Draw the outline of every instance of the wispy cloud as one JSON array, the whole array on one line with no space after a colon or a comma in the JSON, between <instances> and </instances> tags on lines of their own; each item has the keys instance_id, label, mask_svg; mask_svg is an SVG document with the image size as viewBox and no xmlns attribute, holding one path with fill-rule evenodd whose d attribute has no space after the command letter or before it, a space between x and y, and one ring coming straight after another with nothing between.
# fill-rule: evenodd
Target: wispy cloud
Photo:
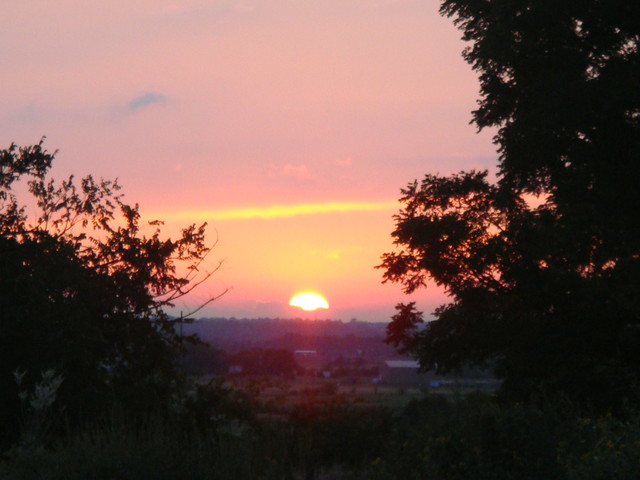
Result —
<instances>
[{"instance_id":1,"label":"wispy cloud","mask_svg":"<svg viewBox=\"0 0 640 480\"><path fill-rule=\"evenodd\" d=\"M23 123L33 123L37 122L40 118L33 103L28 105L27 105L10 116L11 120L16 122Z\"/></svg>"},{"instance_id":2,"label":"wispy cloud","mask_svg":"<svg viewBox=\"0 0 640 480\"><path fill-rule=\"evenodd\" d=\"M130 111L135 111L146 107L153 104L162 103L166 102L166 96L158 93L152 92L147 92L133 99L126 105Z\"/></svg>"},{"instance_id":3,"label":"wispy cloud","mask_svg":"<svg viewBox=\"0 0 640 480\"><path fill-rule=\"evenodd\" d=\"M306 166L302 164L298 165L287 164L283 168L281 174L285 176L291 177L303 180L307 180L312 178L311 174Z\"/></svg>"},{"instance_id":4,"label":"wispy cloud","mask_svg":"<svg viewBox=\"0 0 640 480\"><path fill-rule=\"evenodd\" d=\"M388 201L384 202L338 202L291 205L277 205L262 207L251 207L217 210L201 210L165 212L157 216L166 220L188 220L197 221L220 220L272 219L312 215L366 211L377 211L391 209L398 206L398 201Z\"/></svg>"}]
</instances>

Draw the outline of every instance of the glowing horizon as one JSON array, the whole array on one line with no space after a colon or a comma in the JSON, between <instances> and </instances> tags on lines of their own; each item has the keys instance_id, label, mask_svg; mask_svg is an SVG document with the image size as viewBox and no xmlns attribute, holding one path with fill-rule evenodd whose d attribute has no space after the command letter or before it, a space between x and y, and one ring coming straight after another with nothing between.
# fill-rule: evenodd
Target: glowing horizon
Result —
<instances>
[{"instance_id":1,"label":"glowing horizon","mask_svg":"<svg viewBox=\"0 0 640 480\"><path fill-rule=\"evenodd\" d=\"M215 210L202 210L164 211L156 215L164 220L176 220L189 219L201 221L212 220L233 220L262 219L266 220L278 218L288 218L292 217L333 213L344 213L387 210L399 206L398 201L374 202L361 202L337 202L311 203L288 205L274 205L263 207L245 207ZM154 216L156 212L151 212L150 216Z\"/></svg>"}]
</instances>

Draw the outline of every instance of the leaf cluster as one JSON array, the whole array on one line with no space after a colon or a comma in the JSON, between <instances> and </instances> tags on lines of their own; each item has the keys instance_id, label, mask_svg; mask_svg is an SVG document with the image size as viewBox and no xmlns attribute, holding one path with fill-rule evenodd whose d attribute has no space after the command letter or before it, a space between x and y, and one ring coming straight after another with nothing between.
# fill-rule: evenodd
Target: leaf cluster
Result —
<instances>
[{"instance_id":1,"label":"leaf cluster","mask_svg":"<svg viewBox=\"0 0 640 480\"><path fill-rule=\"evenodd\" d=\"M185 295L212 275L220 265L208 272L201 269L211 249L205 242L205 225L185 227L177 239L163 239L160 222L154 221L147 227L142 225L138 206L125 203L117 181L97 180L90 176L77 180L72 176L58 183L48 176L55 154L46 151L42 142L25 148L14 145L0 152L0 393L0 405L4 420L10 423L17 393L10 374L17 369L28 371L25 383L34 382L39 372L54 368L64 374L65 381L60 390L60 401L69 411L90 415L116 399L133 406L168 396L178 383L176 361L185 340L176 330L176 320L168 316L163 309Z\"/></svg>"}]
</instances>

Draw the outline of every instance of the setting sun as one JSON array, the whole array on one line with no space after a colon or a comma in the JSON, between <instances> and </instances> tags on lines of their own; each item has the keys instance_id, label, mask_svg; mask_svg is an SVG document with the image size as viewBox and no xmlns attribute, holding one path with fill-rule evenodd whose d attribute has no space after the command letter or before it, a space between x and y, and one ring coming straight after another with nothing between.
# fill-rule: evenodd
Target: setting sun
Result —
<instances>
[{"instance_id":1,"label":"setting sun","mask_svg":"<svg viewBox=\"0 0 640 480\"><path fill-rule=\"evenodd\" d=\"M318 294L309 292L305 292L296 295L290 300L289 305L301 308L306 311L312 311L321 308L325 309L329 308L329 304L325 298Z\"/></svg>"}]
</instances>

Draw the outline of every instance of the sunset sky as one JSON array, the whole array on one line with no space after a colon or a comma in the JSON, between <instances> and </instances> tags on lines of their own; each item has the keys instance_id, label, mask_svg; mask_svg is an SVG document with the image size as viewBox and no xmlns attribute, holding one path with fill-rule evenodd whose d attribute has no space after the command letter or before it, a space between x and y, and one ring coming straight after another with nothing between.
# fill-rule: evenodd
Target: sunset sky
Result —
<instances>
[{"instance_id":1,"label":"sunset sky","mask_svg":"<svg viewBox=\"0 0 640 480\"><path fill-rule=\"evenodd\" d=\"M331 308L317 312L321 318L388 321L397 302L409 300L397 285L381 285L382 271L374 269L383 253L392 249L391 235L401 187L427 173L446 174L469 168L493 169L496 157L491 131L478 134L469 122L478 97L478 79L460 55L464 45L451 20L438 16L438 2L431 0L207 0L56 0L2 1L0 39L0 148L37 143L46 134L46 148L59 151L52 175L58 178L71 174L120 179L127 201L140 204L144 219L165 219L167 234L191 223L208 222L211 241L218 240L209 265L224 258L222 269L193 295L176 306L187 311L208 296L230 287L231 291L200 313L204 316L289 317L310 315L287 304L295 293L312 290L325 296ZM410 297L427 313L447 299L435 286Z\"/></svg>"}]
</instances>

